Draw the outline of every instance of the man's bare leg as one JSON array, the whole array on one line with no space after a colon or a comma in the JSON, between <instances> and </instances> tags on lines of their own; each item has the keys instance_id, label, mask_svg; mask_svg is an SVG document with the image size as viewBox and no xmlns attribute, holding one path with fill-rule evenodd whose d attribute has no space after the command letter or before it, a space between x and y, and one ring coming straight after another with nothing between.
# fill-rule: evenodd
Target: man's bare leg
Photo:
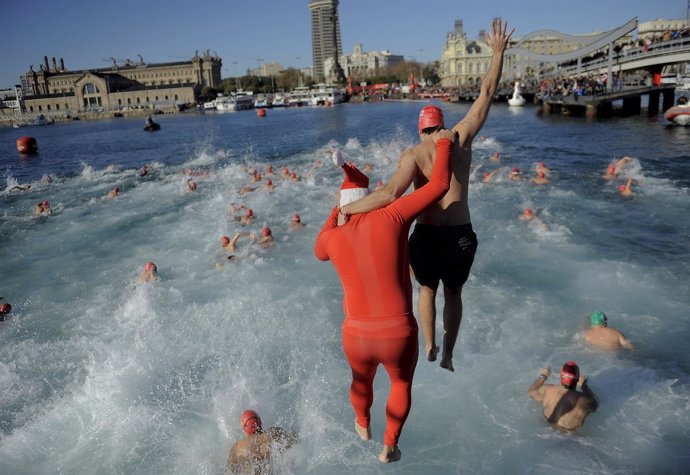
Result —
<instances>
[{"instance_id":1,"label":"man's bare leg","mask_svg":"<svg viewBox=\"0 0 690 475\"><path fill-rule=\"evenodd\" d=\"M435 361L437 357L438 347L435 341L436 308L435 303L437 288L428 287L420 284L418 307L419 305L419 316L425 341L425 351L428 361Z\"/></svg>"},{"instance_id":2,"label":"man's bare leg","mask_svg":"<svg viewBox=\"0 0 690 475\"><path fill-rule=\"evenodd\" d=\"M443 351L440 366L454 373L454 368L452 362L453 351L457 338L462 317L462 303L461 296L462 286L454 290L444 285L444 293L445 301L443 314L444 326L444 330Z\"/></svg>"},{"instance_id":3,"label":"man's bare leg","mask_svg":"<svg viewBox=\"0 0 690 475\"><path fill-rule=\"evenodd\" d=\"M359 424L355 418L355 428L357 433L363 441L367 441L371 439L371 433L370 428L365 428L359 425Z\"/></svg>"},{"instance_id":4,"label":"man's bare leg","mask_svg":"<svg viewBox=\"0 0 690 475\"><path fill-rule=\"evenodd\" d=\"M393 446L384 445L383 449L379 456L379 460L383 463L389 463L399 461L401 457L401 453L397 445Z\"/></svg>"}]
</instances>

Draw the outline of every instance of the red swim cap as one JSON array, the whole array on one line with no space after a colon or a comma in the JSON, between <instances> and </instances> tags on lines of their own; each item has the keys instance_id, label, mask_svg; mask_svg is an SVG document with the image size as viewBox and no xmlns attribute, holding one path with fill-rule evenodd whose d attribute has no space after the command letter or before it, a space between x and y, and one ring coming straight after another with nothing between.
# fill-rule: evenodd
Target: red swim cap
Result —
<instances>
[{"instance_id":1,"label":"red swim cap","mask_svg":"<svg viewBox=\"0 0 690 475\"><path fill-rule=\"evenodd\" d=\"M293 215L292 221L296 223L300 223L301 222L300 217L298 214L294 214L296 215Z\"/></svg>"},{"instance_id":2,"label":"red swim cap","mask_svg":"<svg viewBox=\"0 0 690 475\"><path fill-rule=\"evenodd\" d=\"M230 242L230 238L227 236L223 236L221 240L222 244L223 247L227 246Z\"/></svg>"},{"instance_id":3,"label":"red swim cap","mask_svg":"<svg viewBox=\"0 0 690 475\"><path fill-rule=\"evenodd\" d=\"M266 181L266 185L270 186L272 185L272 181L271 179L267 179Z\"/></svg>"},{"instance_id":4,"label":"red swim cap","mask_svg":"<svg viewBox=\"0 0 690 475\"><path fill-rule=\"evenodd\" d=\"M418 123L418 129L420 133L427 128L439 126L444 127L444 122L443 111L436 106L428 105L430 106L426 106L420 111Z\"/></svg>"},{"instance_id":5,"label":"red swim cap","mask_svg":"<svg viewBox=\"0 0 690 475\"><path fill-rule=\"evenodd\" d=\"M296 172L292 172L290 175L291 178L297 178L297 176Z\"/></svg>"},{"instance_id":6,"label":"red swim cap","mask_svg":"<svg viewBox=\"0 0 690 475\"><path fill-rule=\"evenodd\" d=\"M561 383L565 386L570 388L576 385L579 378L579 368L575 362L569 361L563 365L560 375L561 377Z\"/></svg>"},{"instance_id":7,"label":"red swim cap","mask_svg":"<svg viewBox=\"0 0 690 475\"><path fill-rule=\"evenodd\" d=\"M524 210L524 214L527 215L531 215L533 214L533 210L531 208L527 208Z\"/></svg>"},{"instance_id":8,"label":"red swim cap","mask_svg":"<svg viewBox=\"0 0 690 475\"><path fill-rule=\"evenodd\" d=\"M520 172L519 168L513 168L512 170L513 174L518 174Z\"/></svg>"},{"instance_id":9,"label":"red swim cap","mask_svg":"<svg viewBox=\"0 0 690 475\"><path fill-rule=\"evenodd\" d=\"M487 178L491 175L490 174L489 172L485 172L483 176L485 177L483 178Z\"/></svg>"},{"instance_id":10,"label":"red swim cap","mask_svg":"<svg viewBox=\"0 0 690 475\"><path fill-rule=\"evenodd\" d=\"M267 237L272 235L271 231L269 227L264 227L262 230L262 236Z\"/></svg>"},{"instance_id":11,"label":"red swim cap","mask_svg":"<svg viewBox=\"0 0 690 475\"><path fill-rule=\"evenodd\" d=\"M539 167L543 167L545 166L544 162L539 162Z\"/></svg>"},{"instance_id":12,"label":"red swim cap","mask_svg":"<svg viewBox=\"0 0 690 475\"><path fill-rule=\"evenodd\" d=\"M262 177L261 173L256 173L256 175L255 176L257 181L259 181L263 178Z\"/></svg>"},{"instance_id":13,"label":"red swim cap","mask_svg":"<svg viewBox=\"0 0 690 475\"><path fill-rule=\"evenodd\" d=\"M248 434L253 434L262 429L262 424L261 420L259 416L255 411L251 410L245 410L242 414L240 420L240 424L243 431Z\"/></svg>"},{"instance_id":14,"label":"red swim cap","mask_svg":"<svg viewBox=\"0 0 690 475\"><path fill-rule=\"evenodd\" d=\"M150 261L146 263L144 267L144 271L148 272L153 270L154 271L158 270L157 269L157 266L152 262Z\"/></svg>"},{"instance_id":15,"label":"red swim cap","mask_svg":"<svg viewBox=\"0 0 690 475\"><path fill-rule=\"evenodd\" d=\"M609 174L615 174L615 167L612 165L608 167L607 172Z\"/></svg>"},{"instance_id":16,"label":"red swim cap","mask_svg":"<svg viewBox=\"0 0 690 475\"><path fill-rule=\"evenodd\" d=\"M45 207L45 206L49 206L49 202L47 200L43 200L41 204Z\"/></svg>"},{"instance_id":17,"label":"red swim cap","mask_svg":"<svg viewBox=\"0 0 690 475\"><path fill-rule=\"evenodd\" d=\"M197 184L195 182L191 181L190 183L189 181L189 188L192 190L196 190L197 188Z\"/></svg>"},{"instance_id":18,"label":"red swim cap","mask_svg":"<svg viewBox=\"0 0 690 475\"><path fill-rule=\"evenodd\" d=\"M251 208L247 208L245 212L245 216L248 217L252 217L253 215L253 210Z\"/></svg>"},{"instance_id":19,"label":"red swim cap","mask_svg":"<svg viewBox=\"0 0 690 475\"><path fill-rule=\"evenodd\" d=\"M118 187L116 187L112 190L116 193L120 193L118 192L120 191Z\"/></svg>"},{"instance_id":20,"label":"red swim cap","mask_svg":"<svg viewBox=\"0 0 690 475\"><path fill-rule=\"evenodd\" d=\"M618 186L618 190L621 191L621 192L626 190L626 186L622 184Z\"/></svg>"},{"instance_id":21,"label":"red swim cap","mask_svg":"<svg viewBox=\"0 0 690 475\"><path fill-rule=\"evenodd\" d=\"M11 305L9 303L5 303L0 305L0 315L4 315L9 314L12 309Z\"/></svg>"}]
</instances>

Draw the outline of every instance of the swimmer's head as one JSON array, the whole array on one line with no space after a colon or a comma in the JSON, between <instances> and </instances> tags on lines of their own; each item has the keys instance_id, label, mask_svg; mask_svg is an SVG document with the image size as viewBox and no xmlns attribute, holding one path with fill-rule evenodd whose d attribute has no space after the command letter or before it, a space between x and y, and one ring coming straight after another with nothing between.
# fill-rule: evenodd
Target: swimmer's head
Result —
<instances>
[{"instance_id":1,"label":"swimmer's head","mask_svg":"<svg viewBox=\"0 0 690 475\"><path fill-rule=\"evenodd\" d=\"M192 181L191 181L188 183L189 189L193 191L197 189L197 185L196 182Z\"/></svg>"},{"instance_id":2,"label":"swimmer's head","mask_svg":"<svg viewBox=\"0 0 690 475\"><path fill-rule=\"evenodd\" d=\"M590 320L592 328L598 326L602 326L606 327L607 325L607 319L606 315L602 312L600 311L594 311L591 315Z\"/></svg>"},{"instance_id":3,"label":"swimmer's head","mask_svg":"<svg viewBox=\"0 0 690 475\"><path fill-rule=\"evenodd\" d=\"M262 427L262 422L259 416L255 411L251 410L245 410L242 414L240 420L240 424L243 431L247 434L254 434L261 431Z\"/></svg>"},{"instance_id":4,"label":"swimmer's head","mask_svg":"<svg viewBox=\"0 0 690 475\"><path fill-rule=\"evenodd\" d=\"M483 176L485 179L489 177L491 174L489 172L485 172Z\"/></svg>"},{"instance_id":5,"label":"swimmer's head","mask_svg":"<svg viewBox=\"0 0 690 475\"><path fill-rule=\"evenodd\" d=\"M524 211L524 215L527 216L532 216L533 214L533 210L530 208L525 208Z\"/></svg>"},{"instance_id":6,"label":"swimmer's head","mask_svg":"<svg viewBox=\"0 0 690 475\"><path fill-rule=\"evenodd\" d=\"M145 272L153 272L154 274L157 273L157 268L156 264L151 261L150 261L145 264L144 269Z\"/></svg>"},{"instance_id":7,"label":"swimmer's head","mask_svg":"<svg viewBox=\"0 0 690 475\"><path fill-rule=\"evenodd\" d=\"M270 179L266 179L266 186L272 186L273 184L272 185L272 180Z\"/></svg>"},{"instance_id":8,"label":"swimmer's head","mask_svg":"<svg viewBox=\"0 0 690 475\"><path fill-rule=\"evenodd\" d=\"M297 177L297 176L296 172L292 172L291 174L290 172L290 176L292 179L296 179Z\"/></svg>"},{"instance_id":9,"label":"swimmer's head","mask_svg":"<svg viewBox=\"0 0 690 475\"><path fill-rule=\"evenodd\" d=\"M301 221L300 216L298 214L294 214L296 215L293 215L292 222L295 223L300 223Z\"/></svg>"},{"instance_id":10,"label":"swimmer's head","mask_svg":"<svg viewBox=\"0 0 690 475\"><path fill-rule=\"evenodd\" d=\"M607 174L612 175L616 174L615 173L615 166L611 165L607 167Z\"/></svg>"},{"instance_id":11,"label":"swimmer's head","mask_svg":"<svg viewBox=\"0 0 690 475\"><path fill-rule=\"evenodd\" d=\"M262 177L261 173L258 173L258 171L255 175L257 181L261 181Z\"/></svg>"},{"instance_id":12,"label":"swimmer's head","mask_svg":"<svg viewBox=\"0 0 690 475\"><path fill-rule=\"evenodd\" d=\"M545 165L543 161L541 162L539 162L538 165L540 167L544 167Z\"/></svg>"},{"instance_id":13,"label":"swimmer's head","mask_svg":"<svg viewBox=\"0 0 690 475\"><path fill-rule=\"evenodd\" d=\"M12 309L12 306L8 303L2 303L4 304L0 304L0 315L6 315L10 313Z\"/></svg>"},{"instance_id":14,"label":"swimmer's head","mask_svg":"<svg viewBox=\"0 0 690 475\"><path fill-rule=\"evenodd\" d=\"M224 236L221 238L222 246L224 247L228 246L230 242L230 238L228 236Z\"/></svg>"},{"instance_id":15,"label":"swimmer's head","mask_svg":"<svg viewBox=\"0 0 690 475\"><path fill-rule=\"evenodd\" d=\"M618 190L622 192L626 190L626 186L623 184L622 184L618 186Z\"/></svg>"},{"instance_id":16,"label":"swimmer's head","mask_svg":"<svg viewBox=\"0 0 690 475\"><path fill-rule=\"evenodd\" d=\"M369 192L369 178L363 173L353 164L342 165L342 167L346 175L340 189L340 201L339 203L341 207L365 197Z\"/></svg>"},{"instance_id":17,"label":"swimmer's head","mask_svg":"<svg viewBox=\"0 0 690 475\"><path fill-rule=\"evenodd\" d=\"M245 217L250 218L248 217L253 217L253 210L251 208L247 208L245 212Z\"/></svg>"},{"instance_id":18,"label":"swimmer's head","mask_svg":"<svg viewBox=\"0 0 690 475\"><path fill-rule=\"evenodd\" d=\"M512 169L512 174L515 175L519 175L520 171L520 169L516 167Z\"/></svg>"},{"instance_id":19,"label":"swimmer's head","mask_svg":"<svg viewBox=\"0 0 690 475\"><path fill-rule=\"evenodd\" d=\"M50 204L47 200L43 200L41 204L43 207L47 207L51 205Z\"/></svg>"},{"instance_id":20,"label":"swimmer's head","mask_svg":"<svg viewBox=\"0 0 690 475\"><path fill-rule=\"evenodd\" d=\"M119 193L120 191L119 187L115 187L113 190L114 193Z\"/></svg>"},{"instance_id":21,"label":"swimmer's head","mask_svg":"<svg viewBox=\"0 0 690 475\"><path fill-rule=\"evenodd\" d=\"M419 133L432 133L436 130L431 131L427 129L435 129L444 127L444 120L443 111L437 106L430 105L425 107L420 111L418 121L418 129Z\"/></svg>"},{"instance_id":22,"label":"swimmer's head","mask_svg":"<svg viewBox=\"0 0 690 475\"><path fill-rule=\"evenodd\" d=\"M560 375L562 385L569 389L574 388L577 384L579 377L579 368L575 362L569 361L563 365Z\"/></svg>"},{"instance_id":23,"label":"swimmer's head","mask_svg":"<svg viewBox=\"0 0 690 475\"><path fill-rule=\"evenodd\" d=\"M538 175L539 178L545 178L545 173L543 172L539 172Z\"/></svg>"},{"instance_id":24,"label":"swimmer's head","mask_svg":"<svg viewBox=\"0 0 690 475\"><path fill-rule=\"evenodd\" d=\"M267 165L265 169L267 174L269 174L273 173L273 169L272 165Z\"/></svg>"},{"instance_id":25,"label":"swimmer's head","mask_svg":"<svg viewBox=\"0 0 690 475\"><path fill-rule=\"evenodd\" d=\"M261 232L263 237L268 237L272 235L271 229L268 227L264 227Z\"/></svg>"}]
</instances>

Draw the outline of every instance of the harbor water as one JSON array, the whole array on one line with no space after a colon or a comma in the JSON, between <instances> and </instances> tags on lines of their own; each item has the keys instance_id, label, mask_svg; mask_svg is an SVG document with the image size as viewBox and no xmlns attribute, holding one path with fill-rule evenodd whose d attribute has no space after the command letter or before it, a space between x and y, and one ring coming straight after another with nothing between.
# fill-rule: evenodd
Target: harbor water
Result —
<instances>
[{"instance_id":1,"label":"harbor water","mask_svg":"<svg viewBox=\"0 0 690 475\"><path fill-rule=\"evenodd\" d=\"M355 434L349 395L350 371L341 348L342 288L331 264L314 258L314 240L331 208L343 174L327 158L334 146L357 165L372 164L371 185L393 175L401 151L415 143L419 101L270 110L265 119L253 113L160 116L161 131L144 133L142 119L117 119L0 131L0 295L13 305L12 316L0 324L0 474L221 474L231 445L242 436L238 418L246 407L259 411L265 426L278 425L296 433L300 442L275 461L275 474L630 473L686 473L690 464L690 225L690 128L668 127L661 118L635 117L604 120L538 115L534 107L511 108L497 103L475 142L469 200L479 246L472 272L463 292L464 312L452 373L420 358L414 381L412 410L400 438L401 461L388 466L379 463L389 382L383 367L376 376L371 442L362 442ZM564 433L549 425L526 392L543 366L551 366L555 384L561 364L576 360L599 401L599 408L576 433ZM591 311L605 311L610 326L623 332L635 345L633 353L605 354L586 347L582 338ZM227 262L220 254L220 237L243 230L259 233L263 225L271 228L277 244L265 250L241 240L236 259ZM276 191L238 192L249 183L248 168L270 165L300 173L300 183L273 177ZM622 198L615 183L601 178L610 162L625 155L635 157L623 174L637 180L635 197ZM230 202L253 208L256 223L242 227L228 212ZM20 159L14 143L22 135L35 136L39 154ZM534 186L529 180L540 160L552 170L550 185ZM156 262L161 280L139 285L137 277L146 261ZM450 126L463 117L469 104L441 104ZM33 217L34 205L45 199L53 205L53 216ZM523 223L517 218L529 206L546 226ZM186 169L192 169L198 190L185 193ZM492 183L482 183L482 173L506 166ZM518 166L528 180L514 183L506 177ZM288 231L296 212L307 227ZM118 199L105 198L115 185L122 191ZM150 176L139 177L139 169L148 163ZM55 178L49 185L39 181L45 173ZM10 190L31 183L29 191Z\"/></svg>"}]
</instances>

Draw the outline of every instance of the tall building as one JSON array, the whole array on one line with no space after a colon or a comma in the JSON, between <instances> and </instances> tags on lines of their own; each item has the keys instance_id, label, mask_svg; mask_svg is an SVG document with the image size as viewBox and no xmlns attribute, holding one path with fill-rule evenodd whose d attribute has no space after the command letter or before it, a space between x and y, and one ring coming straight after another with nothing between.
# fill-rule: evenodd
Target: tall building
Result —
<instances>
[{"instance_id":1,"label":"tall building","mask_svg":"<svg viewBox=\"0 0 690 475\"><path fill-rule=\"evenodd\" d=\"M342 50L341 33L337 16L338 0L310 0L309 7L311 11L312 43L314 77L317 79L323 79L328 73L324 68L324 63L327 58L337 58Z\"/></svg>"}]
</instances>

